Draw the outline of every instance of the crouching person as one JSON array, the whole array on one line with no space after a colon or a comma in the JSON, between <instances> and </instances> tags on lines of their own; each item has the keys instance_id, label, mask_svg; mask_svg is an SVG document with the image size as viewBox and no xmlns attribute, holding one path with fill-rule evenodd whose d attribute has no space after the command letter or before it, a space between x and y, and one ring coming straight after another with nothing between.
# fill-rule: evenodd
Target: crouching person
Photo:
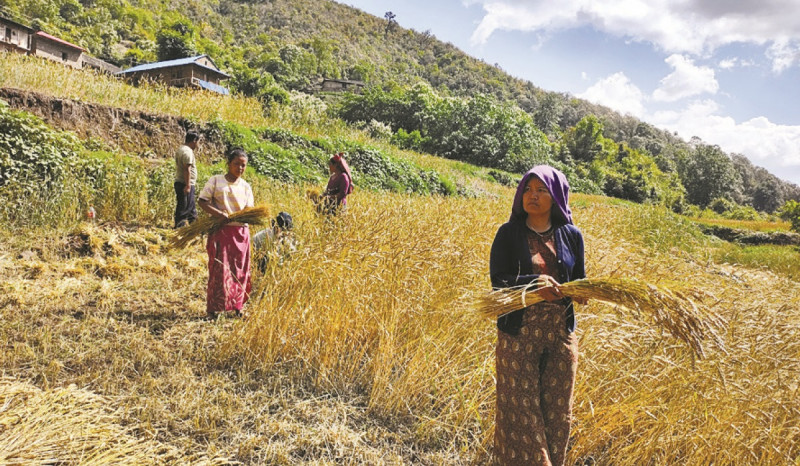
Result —
<instances>
[{"instance_id":1,"label":"crouching person","mask_svg":"<svg viewBox=\"0 0 800 466\"><path fill-rule=\"evenodd\" d=\"M271 228L262 230L255 234L252 239L254 255L260 271L264 273L270 260L277 260L279 265L297 250L297 240L293 231L293 221L291 215L286 212L280 212L275 219L272 220Z\"/></svg>"}]
</instances>

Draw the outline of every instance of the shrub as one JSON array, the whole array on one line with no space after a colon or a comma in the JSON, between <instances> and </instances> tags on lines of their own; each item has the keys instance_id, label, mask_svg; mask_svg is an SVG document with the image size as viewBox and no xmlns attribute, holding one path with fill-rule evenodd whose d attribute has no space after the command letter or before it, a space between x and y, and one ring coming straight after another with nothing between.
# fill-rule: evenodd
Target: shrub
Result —
<instances>
[{"instance_id":1,"label":"shrub","mask_svg":"<svg viewBox=\"0 0 800 466\"><path fill-rule=\"evenodd\" d=\"M791 223L791 229L796 232L800 232L800 202L789 200L784 205L780 210L779 214L781 218Z\"/></svg>"},{"instance_id":2,"label":"shrub","mask_svg":"<svg viewBox=\"0 0 800 466\"><path fill-rule=\"evenodd\" d=\"M389 139L392 135L391 127L384 123L378 121L374 119L371 119L365 128L367 132L372 138L377 139Z\"/></svg>"},{"instance_id":3,"label":"shrub","mask_svg":"<svg viewBox=\"0 0 800 466\"><path fill-rule=\"evenodd\" d=\"M391 136L391 143L401 148L422 151L423 139L418 129L407 133L403 128L399 128L395 134Z\"/></svg>"}]
</instances>

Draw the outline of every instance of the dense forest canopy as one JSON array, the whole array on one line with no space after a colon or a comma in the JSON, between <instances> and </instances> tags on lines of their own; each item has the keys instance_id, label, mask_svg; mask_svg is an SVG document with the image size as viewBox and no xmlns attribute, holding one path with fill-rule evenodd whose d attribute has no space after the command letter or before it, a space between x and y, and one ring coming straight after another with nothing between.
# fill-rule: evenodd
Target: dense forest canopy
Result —
<instances>
[{"instance_id":1,"label":"dense forest canopy","mask_svg":"<svg viewBox=\"0 0 800 466\"><path fill-rule=\"evenodd\" d=\"M661 203L681 212L693 205L748 217L777 210L789 200L800 201L800 188L752 165L743 154L729 154L696 138L688 142L639 120L566 94L544 91L528 81L509 76L499 68L466 55L451 44L438 41L431 32L401 28L402 19L389 13L382 19L332 1L290 0L0 0L4 13L85 47L90 53L122 67L197 54L209 54L232 78L228 84L237 92L258 98L266 108L287 102L290 91L313 92L321 77L357 80L367 83L365 93L330 101L329 112L355 125L384 125L391 141L399 146L516 173L535 163L552 163L566 171L579 191L601 193L640 202Z\"/></svg>"}]
</instances>

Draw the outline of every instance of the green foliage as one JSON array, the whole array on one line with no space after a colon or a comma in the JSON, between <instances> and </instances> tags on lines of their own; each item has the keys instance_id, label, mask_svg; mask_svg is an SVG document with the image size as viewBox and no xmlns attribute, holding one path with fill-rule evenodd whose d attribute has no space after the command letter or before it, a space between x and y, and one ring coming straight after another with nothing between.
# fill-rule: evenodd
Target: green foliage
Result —
<instances>
[{"instance_id":1,"label":"green foliage","mask_svg":"<svg viewBox=\"0 0 800 466\"><path fill-rule=\"evenodd\" d=\"M391 138L391 143L401 148L422 151L423 139L418 129L407 133L403 128L399 128L395 134Z\"/></svg>"},{"instance_id":2,"label":"green foliage","mask_svg":"<svg viewBox=\"0 0 800 466\"><path fill-rule=\"evenodd\" d=\"M127 50L122 60L121 64L126 67L132 67L148 62L148 55L142 50L136 47Z\"/></svg>"},{"instance_id":3,"label":"green foliage","mask_svg":"<svg viewBox=\"0 0 800 466\"><path fill-rule=\"evenodd\" d=\"M684 200L684 190L676 175L663 173L658 167L653 158L645 154L627 147L620 145L615 161L605 166L606 173L604 180L604 194L641 203L659 203L678 211Z\"/></svg>"},{"instance_id":4,"label":"green foliage","mask_svg":"<svg viewBox=\"0 0 800 466\"><path fill-rule=\"evenodd\" d=\"M363 188L384 189L400 192L413 192L423 194L437 194L452 195L457 193L458 189L451 180L444 178L434 171L421 169L408 162L396 159L378 149L348 140L320 138L311 139L284 129L270 128L250 129L234 123L216 120L210 124L212 134L221 138L228 149L242 147L249 154L249 166L261 175L288 182L320 182L327 178L327 162L332 152L344 152L353 172L355 185Z\"/></svg>"},{"instance_id":5,"label":"green foliage","mask_svg":"<svg viewBox=\"0 0 800 466\"><path fill-rule=\"evenodd\" d=\"M197 55L197 49L194 42L194 38L195 30L193 24L186 18L180 17L161 28L156 37L158 61L163 61L189 57Z\"/></svg>"},{"instance_id":6,"label":"green foliage","mask_svg":"<svg viewBox=\"0 0 800 466\"><path fill-rule=\"evenodd\" d=\"M723 214L728 212L732 210L737 205L732 201L725 198L716 198L708 204L707 208L713 211L718 214Z\"/></svg>"},{"instance_id":7,"label":"green foliage","mask_svg":"<svg viewBox=\"0 0 800 466\"><path fill-rule=\"evenodd\" d=\"M603 155L603 124L593 115L588 115L581 120L575 127L569 129L564 136L564 143L571 158L577 162L590 163Z\"/></svg>"},{"instance_id":8,"label":"green foliage","mask_svg":"<svg viewBox=\"0 0 800 466\"><path fill-rule=\"evenodd\" d=\"M501 184L507 186L511 187L515 187L518 181L517 179L507 172L502 171L493 169L489 170L488 174L492 179Z\"/></svg>"},{"instance_id":9,"label":"green foliage","mask_svg":"<svg viewBox=\"0 0 800 466\"><path fill-rule=\"evenodd\" d=\"M559 128L558 124L562 109L562 100L556 93L546 93L540 101L538 106L533 114L535 125L548 135L555 133Z\"/></svg>"},{"instance_id":10,"label":"green foliage","mask_svg":"<svg viewBox=\"0 0 800 466\"><path fill-rule=\"evenodd\" d=\"M791 230L800 233L800 202L789 200L781 208L779 214L781 218L791 223Z\"/></svg>"},{"instance_id":11,"label":"green foliage","mask_svg":"<svg viewBox=\"0 0 800 466\"><path fill-rule=\"evenodd\" d=\"M388 140L393 138L392 131L390 126L386 124L373 119L366 123L363 128L372 138L382 140ZM394 144L399 146L399 144Z\"/></svg>"},{"instance_id":12,"label":"green foliage","mask_svg":"<svg viewBox=\"0 0 800 466\"><path fill-rule=\"evenodd\" d=\"M288 182L313 181L319 181L320 176L314 173L314 169L304 164L288 150L275 143L264 139L256 129L255 131L235 123L217 120L210 123L212 131L220 134L228 150L235 148L242 148L248 153L249 159L248 165L261 175ZM319 160L321 165L321 156Z\"/></svg>"},{"instance_id":13,"label":"green foliage","mask_svg":"<svg viewBox=\"0 0 800 466\"><path fill-rule=\"evenodd\" d=\"M173 173L168 166L149 168L141 159L102 151L91 151L72 134L53 130L38 118L27 113L9 110L6 105L0 105L0 219L9 224L68 226L82 220L89 206L95 206L99 217L125 220L158 221L169 217L173 205L164 201L171 198Z\"/></svg>"},{"instance_id":14,"label":"green foliage","mask_svg":"<svg viewBox=\"0 0 800 466\"><path fill-rule=\"evenodd\" d=\"M452 182L441 177L437 172L421 169L406 161L396 159L375 148L347 141L337 141L337 146L342 148L353 172L355 186L363 186L375 189L385 189L397 192L411 192L423 194L439 194L452 195L457 191Z\"/></svg>"},{"instance_id":15,"label":"green foliage","mask_svg":"<svg viewBox=\"0 0 800 466\"><path fill-rule=\"evenodd\" d=\"M740 192L741 179L736 171L730 158L717 146L699 144L696 148L678 168L682 183L685 186L689 202L702 206L706 206L714 199L719 197L731 199Z\"/></svg>"},{"instance_id":16,"label":"green foliage","mask_svg":"<svg viewBox=\"0 0 800 466\"><path fill-rule=\"evenodd\" d=\"M75 162L76 154L82 147L74 134L54 132L38 118L25 112L10 110L6 104L0 104L0 187L13 186L22 193L30 194L34 191L50 189L62 178L69 167Z\"/></svg>"},{"instance_id":17,"label":"green foliage","mask_svg":"<svg viewBox=\"0 0 800 466\"><path fill-rule=\"evenodd\" d=\"M237 91L243 95L257 98L265 107L269 107L274 104L282 105L288 103L290 99L288 92L276 84L274 78L269 74L259 72L246 66L241 66L234 71L230 82L232 89Z\"/></svg>"},{"instance_id":18,"label":"green foliage","mask_svg":"<svg viewBox=\"0 0 800 466\"><path fill-rule=\"evenodd\" d=\"M779 184L773 179L768 178L759 183L752 192L752 203L755 208L764 212L774 212L780 207L783 199Z\"/></svg>"},{"instance_id":19,"label":"green foliage","mask_svg":"<svg viewBox=\"0 0 800 466\"><path fill-rule=\"evenodd\" d=\"M521 172L538 163L548 163L552 161L552 149L545 135L536 128L531 117L517 107L509 104L503 104L484 94L479 94L471 98L441 97L426 84L418 84L410 88L396 87L386 90L378 88L369 88L361 95L348 95L335 110L340 117L350 122L377 120L389 125L396 131L392 141L401 147L430 152L444 157L508 171Z\"/></svg>"}]
</instances>

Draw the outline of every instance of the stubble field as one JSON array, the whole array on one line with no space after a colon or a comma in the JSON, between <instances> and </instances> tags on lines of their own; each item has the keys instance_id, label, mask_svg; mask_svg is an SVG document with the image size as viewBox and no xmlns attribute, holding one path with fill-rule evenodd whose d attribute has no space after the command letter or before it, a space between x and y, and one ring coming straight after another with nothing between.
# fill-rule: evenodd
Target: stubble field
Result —
<instances>
[{"instance_id":1,"label":"stubble field","mask_svg":"<svg viewBox=\"0 0 800 466\"><path fill-rule=\"evenodd\" d=\"M247 320L203 321L206 266L202 246L176 252L167 248L167 230L143 224L107 222L67 231L34 230L3 235L0 257L0 335L4 346L0 360L0 462L21 463L57 458L68 463L323 464L483 464L489 461L494 412L494 323L479 318L470 303L488 288L488 253L496 228L507 219L512 193L504 190L497 198L455 199L357 191L345 216L332 220L319 219L304 198L304 187L265 183L255 184L257 201L293 213L301 249L281 264L273 260L264 275L256 274ZM596 302L578 308L579 366L569 464L797 464L800 459L800 408L797 375L800 371L800 292L796 282L773 272L714 262L716 244L698 234L689 222L652 207L610 202L602 198L575 196L572 210L585 237L589 275L633 278L662 286L689 285L710 294L705 303L728 320L723 348L709 347L707 359L695 360L689 349L645 321Z\"/></svg>"}]
</instances>

